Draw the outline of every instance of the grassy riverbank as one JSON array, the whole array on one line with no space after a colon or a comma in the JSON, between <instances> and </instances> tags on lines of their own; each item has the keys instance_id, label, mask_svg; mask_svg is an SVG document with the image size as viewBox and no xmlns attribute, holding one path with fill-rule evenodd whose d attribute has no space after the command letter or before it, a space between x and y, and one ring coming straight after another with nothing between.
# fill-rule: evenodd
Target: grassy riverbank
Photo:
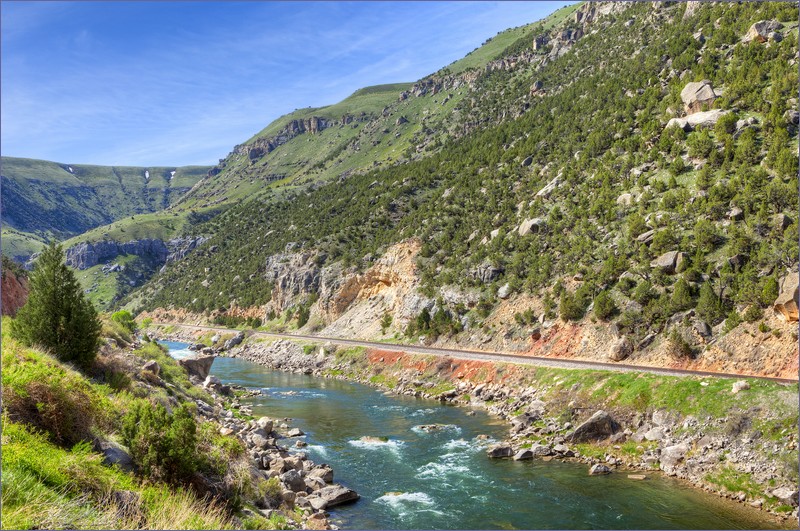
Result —
<instances>
[{"instance_id":1,"label":"grassy riverbank","mask_svg":"<svg viewBox=\"0 0 800 531\"><path fill-rule=\"evenodd\" d=\"M260 494L247 468L244 447L236 437L220 435L218 423L201 419L196 412L195 399L214 405L214 401L205 390L191 384L185 371L155 343L138 344L128 331L112 321L105 322L104 335L111 338L101 349L93 365L81 372L41 350L25 347L8 336L10 318L2 319L2 405L3 529L94 529L245 529L285 528L286 521L272 521L260 516L252 501ZM142 418L134 435L125 426L134 409L143 405L153 411L165 408L164 425L158 424L160 416L151 418L149 426ZM148 361L155 361L161 369L155 372L143 368ZM148 451L137 452L129 438ZM182 409L190 414L174 421Z\"/></svg>"}]
</instances>

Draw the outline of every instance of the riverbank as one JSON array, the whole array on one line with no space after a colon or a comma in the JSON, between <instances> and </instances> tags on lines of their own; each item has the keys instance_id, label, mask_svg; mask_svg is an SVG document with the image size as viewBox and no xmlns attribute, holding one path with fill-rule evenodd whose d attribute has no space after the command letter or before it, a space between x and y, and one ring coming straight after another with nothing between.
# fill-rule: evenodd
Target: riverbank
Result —
<instances>
[{"instance_id":1,"label":"riverbank","mask_svg":"<svg viewBox=\"0 0 800 531\"><path fill-rule=\"evenodd\" d=\"M692 485L742 503L753 511L760 509L775 516L776 525L790 525L796 516L796 458L797 388L754 380L736 384L731 380L663 377L659 376L535 368L507 364L446 359L384 351L339 350L285 341L248 340L228 353L274 369L363 382L398 394L437 398L442 401L483 408L508 420L511 426L508 442L512 455L527 449L538 459L562 459L605 464L617 474L632 470L645 475L662 473L682 479ZM609 436L579 440L574 437L575 429L599 410L605 410L619 427ZM198 335L177 329L172 332L186 341L197 341Z\"/></svg>"}]
</instances>

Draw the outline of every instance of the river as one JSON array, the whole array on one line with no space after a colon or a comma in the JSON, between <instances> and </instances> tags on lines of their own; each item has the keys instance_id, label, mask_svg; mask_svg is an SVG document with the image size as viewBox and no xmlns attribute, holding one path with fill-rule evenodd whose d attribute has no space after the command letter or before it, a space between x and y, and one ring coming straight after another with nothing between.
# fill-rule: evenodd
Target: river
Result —
<instances>
[{"instance_id":1,"label":"river","mask_svg":"<svg viewBox=\"0 0 800 531\"><path fill-rule=\"evenodd\" d=\"M343 381L274 371L245 360L217 357L210 371L224 382L261 390L263 395L242 401L252 406L255 417L291 418L290 425L304 430L307 447L295 450L293 438L281 441L293 451L305 451L314 462L332 465L336 481L356 490L362 498L356 503L331 509L331 522L344 529L767 529L771 524L741 506L652 472L645 481L629 480L624 472L588 477L588 465L555 461L518 461L487 458L484 450L492 441L501 440L508 432L507 423L478 409L468 416L468 408L446 405L434 401L384 394L368 386ZM191 355L184 343L164 341L176 358ZM441 428L428 431L419 426L439 424ZM378 439L363 442L364 435Z\"/></svg>"}]
</instances>

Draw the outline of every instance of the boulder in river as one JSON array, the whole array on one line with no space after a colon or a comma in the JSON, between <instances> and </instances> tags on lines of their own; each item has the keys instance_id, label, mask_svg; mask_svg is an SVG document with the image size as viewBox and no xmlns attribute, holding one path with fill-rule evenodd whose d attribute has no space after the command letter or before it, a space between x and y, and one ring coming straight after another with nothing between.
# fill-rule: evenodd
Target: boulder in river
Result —
<instances>
[{"instance_id":1,"label":"boulder in river","mask_svg":"<svg viewBox=\"0 0 800 531\"><path fill-rule=\"evenodd\" d=\"M353 490L338 484L335 484L319 489L315 494L327 502L327 507L332 507L343 504L356 501L360 498L359 494Z\"/></svg>"},{"instance_id":2,"label":"boulder in river","mask_svg":"<svg viewBox=\"0 0 800 531\"><path fill-rule=\"evenodd\" d=\"M523 460L532 459L533 457L533 452L529 449L520 449L513 457L514 460Z\"/></svg>"},{"instance_id":3,"label":"boulder in river","mask_svg":"<svg viewBox=\"0 0 800 531\"><path fill-rule=\"evenodd\" d=\"M298 428L293 428L287 432L287 436L290 437L299 437L305 435L303 431Z\"/></svg>"},{"instance_id":4,"label":"boulder in river","mask_svg":"<svg viewBox=\"0 0 800 531\"><path fill-rule=\"evenodd\" d=\"M488 457L493 458L498 458L511 457L514 455L513 450L511 446L507 444L502 443L493 446L487 449L487 453Z\"/></svg>"}]
</instances>

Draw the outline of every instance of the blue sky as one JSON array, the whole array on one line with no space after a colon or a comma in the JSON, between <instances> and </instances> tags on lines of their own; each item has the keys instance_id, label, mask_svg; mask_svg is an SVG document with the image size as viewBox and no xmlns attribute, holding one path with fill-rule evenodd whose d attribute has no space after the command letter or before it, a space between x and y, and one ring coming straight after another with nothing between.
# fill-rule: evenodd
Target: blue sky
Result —
<instances>
[{"instance_id":1,"label":"blue sky","mask_svg":"<svg viewBox=\"0 0 800 531\"><path fill-rule=\"evenodd\" d=\"M278 117L297 108L335 103L363 86L393 82L414 81L462 57L501 30L539 20L567 2L4 2L0 3L2 45L0 149L3 155L46 159L59 162L116 165L159 165L212 164Z\"/></svg>"}]
</instances>

